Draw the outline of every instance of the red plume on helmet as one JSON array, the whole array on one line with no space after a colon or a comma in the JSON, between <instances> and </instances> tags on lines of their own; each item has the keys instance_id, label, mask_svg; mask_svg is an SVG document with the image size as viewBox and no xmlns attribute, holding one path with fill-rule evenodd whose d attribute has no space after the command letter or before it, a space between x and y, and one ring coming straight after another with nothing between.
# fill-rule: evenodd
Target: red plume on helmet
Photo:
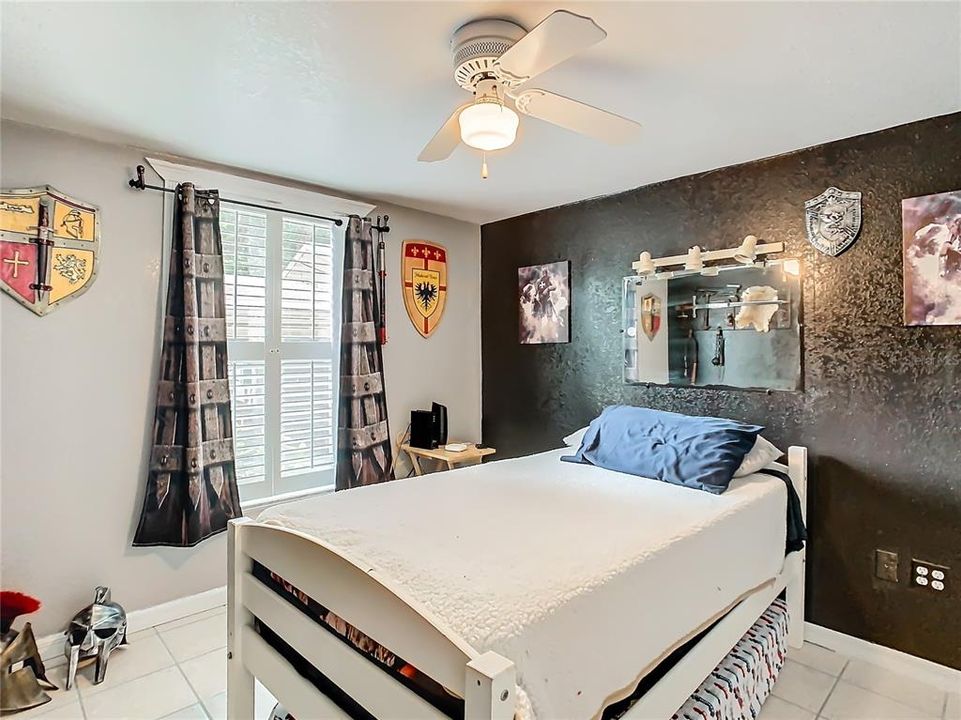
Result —
<instances>
[{"instance_id":1,"label":"red plume on helmet","mask_svg":"<svg viewBox=\"0 0 961 720\"><path fill-rule=\"evenodd\" d=\"M6 633L18 616L36 612L41 606L40 601L26 594L14 591L0 591L0 633Z\"/></svg>"}]
</instances>

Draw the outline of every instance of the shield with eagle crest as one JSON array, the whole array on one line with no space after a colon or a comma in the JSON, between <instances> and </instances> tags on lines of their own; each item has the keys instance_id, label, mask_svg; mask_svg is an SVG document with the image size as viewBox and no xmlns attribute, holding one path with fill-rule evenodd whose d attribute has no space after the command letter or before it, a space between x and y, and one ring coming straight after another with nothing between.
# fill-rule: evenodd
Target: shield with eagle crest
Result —
<instances>
[{"instance_id":1,"label":"shield with eagle crest","mask_svg":"<svg viewBox=\"0 0 961 720\"><path fill-rule=\"evenodd\" d=\"M438 325L442 317L446 302L447 290L447 257L445 248L435 243L418 240L405 240L402 247L402 278L405 307L412 323L419 333L426 338L430 336Z\"/></svg>"},{"instance_id":2,"label":"shield with eagle crest","mask_svg":"<svg viewBox=\"0 0 961 720\"><path fill-rule=\"evenodd\" d=\"M99 209L62 193L49 186L33 188L0 191L0 288L19 303L38 315L43 316L89 289L95 278L99 260L100 228Z\"/></svg>"}]
</instances>

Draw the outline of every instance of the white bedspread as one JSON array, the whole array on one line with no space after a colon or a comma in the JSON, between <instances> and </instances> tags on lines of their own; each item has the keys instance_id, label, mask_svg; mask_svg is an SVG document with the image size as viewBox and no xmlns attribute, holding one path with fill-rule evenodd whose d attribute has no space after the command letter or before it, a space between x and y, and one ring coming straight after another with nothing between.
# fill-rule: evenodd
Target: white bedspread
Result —
<instances>
[{"instance_id":1,"label":"white bedspread","mask_svg":"<svg viewBox=\"0 0 961 720\"><path fill-rule=\"evenodd\" d=\"M598 715L607 704L628 694L644 674L664 656L734 604L742 595L775 577L783 567L787 494L782 480L758 474L738 479L720 496L596 468L558 461L565 449L348 491L282 505L263 512L259 520L314 535L391 577L480 653L491 649L516 663L520 718L584 720Z\"/></svg>"}]
</instances>

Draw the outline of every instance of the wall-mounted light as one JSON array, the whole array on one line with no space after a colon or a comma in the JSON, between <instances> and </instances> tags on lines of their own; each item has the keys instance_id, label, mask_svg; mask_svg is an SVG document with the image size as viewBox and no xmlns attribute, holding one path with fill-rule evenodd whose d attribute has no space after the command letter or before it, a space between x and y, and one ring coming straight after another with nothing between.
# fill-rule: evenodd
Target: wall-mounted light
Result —
<instances>
[{"instance_id":1,"label":"wall-mounted light","mask_svg":"<svg viewBox=\"0 0 961 720\"><path fill-rule=\"evenodd\" d=\"M699 246L693 246L688 251L685 263L685 270L694 271L701 271L703 268L703 263L702 252Z\"/></svg>"},{"instance_id":2,"label":"wall-mounted light","mask_svg":"<svg viewBox=\"0 0 961 720\"><path fill-rule=\"evenodd\" d=\"M639 259L632 264L632 268L636 274L643 276L653 275L660 277L665 273L680 271L679 268L670 271L671 266L683 266L685 272L697 272L714 274L718 266L705 266L707 262L733 259L739 263L749 266L756 263L758 256L783 252L784 246L782 242L760 243L756 236L748 235L738 247L721 250L704 251L698 246L691 247L686 254L656 258L652 258L650 252L645 251L640 254Z\"/></svg>"},{"instance_id":3,"label":"wall-mounted light","mask_svg":"<svg viewBox=\"0 0 961 720\"><path fill-rule=\"evenodd\" d=\"M642 276L651 275L654 271L654 266L650 252L644 250L640 255L637 263L635 263L635 269L637 274Z\"/></svg>"},{"instance_id":4,"label":"wall-mounted light","mask_svg":"<svg viewBox=\"0 0 961 720\"><path fill-rule=\"evenodd\" d=\"M800 275L801 270L800 265L800 260L796 259L785 259L782 265L785 273L796 277Z\"/></svg>"},{"instance_id":5,"label":"wall-mounted light","mask_svg":"<svg viewBox=\"0 0 961 720\"><path fill-rule=\"evenodd\" d=\"M743 240L734 257L737 262L747 265L753 264L755 262L757 255L756 249L757 245L757 240L756 236L748 235Z\"/></svg>"}]
</instances>

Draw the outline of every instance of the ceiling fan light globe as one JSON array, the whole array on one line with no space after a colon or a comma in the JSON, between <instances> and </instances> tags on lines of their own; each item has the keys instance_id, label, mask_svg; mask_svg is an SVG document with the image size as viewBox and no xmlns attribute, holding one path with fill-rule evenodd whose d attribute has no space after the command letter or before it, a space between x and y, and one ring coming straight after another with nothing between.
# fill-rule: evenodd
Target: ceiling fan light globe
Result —
<instances>
[{"instance_id":1,"label":"ceiling fan light globe","mask_svg":"<svg viewBox=\"0 0 961 720\"><path fill-rule=\"evenodd\" d=\"M460 113L459 122L462 141L469 146L482 151L493 151L509 147L515 140L519 122L517 114L512 110L498 103L482 102L467 107Z\"/></svg>"}]
</instances>

